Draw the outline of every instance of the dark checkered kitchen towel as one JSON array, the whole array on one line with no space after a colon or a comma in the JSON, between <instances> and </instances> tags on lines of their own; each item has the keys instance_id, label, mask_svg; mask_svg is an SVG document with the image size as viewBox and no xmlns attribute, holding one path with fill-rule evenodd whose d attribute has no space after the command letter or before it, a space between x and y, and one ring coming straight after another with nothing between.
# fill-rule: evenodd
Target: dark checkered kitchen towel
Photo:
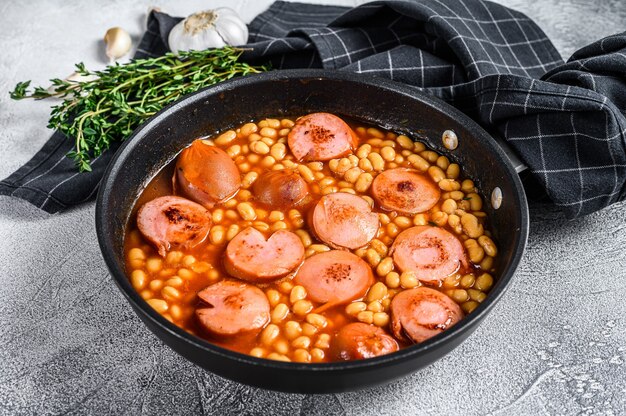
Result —
<instances>
[{"instance_id":1,"label":"dark checkered kitchen towel","mask_svg":"<svg viewBox=\"0 0 626 416\"><path fill-rule=\"evenodd\" d=\"M378 1L350 9L339 7L277 2L250 23L250 52L244 57L253 62L271 61L274 68L324 67L385 77L421 88L461 109L493 133L504 137L524 162L552 201L571 218L590 213L625 198L626 164L626 32L605 38L578 51L565 64L541 29L525 15L497 4L478 0L421 0L417 1ZM0 184L0 193L21 197L51 213L91 199L113 151L107 152L93 163L94 172L78 174L72 162L64 157L72 144L57 133L32 160ZM168 49L165 40L172 26L181 19L153 12L138 51L139 57L160 55Z\"/></svg>"}]
</instances>

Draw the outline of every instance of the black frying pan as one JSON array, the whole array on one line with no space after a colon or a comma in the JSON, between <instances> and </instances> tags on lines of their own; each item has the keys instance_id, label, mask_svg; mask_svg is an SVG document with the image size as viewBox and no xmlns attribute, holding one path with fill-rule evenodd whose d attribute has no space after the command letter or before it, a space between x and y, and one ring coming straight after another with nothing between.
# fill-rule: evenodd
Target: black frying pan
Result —
<instances>
[{"instance_id":1,"label":"black frying pan","mask_svg":"<svg viewBox=\"0 0 626 416\"><path fill-rule=\"evenodd\" d=\"M96 225L101 250L114 280L135 311L152 332L175 351L203 368L230 379L263 388L302 393L322 393L352 390L387 382L406 375L432 363L452 350L471 334L503 294L521 259L528 232L527 204L520 179L504 153L488 134L464 114L443 102L401 84L383 79L367 77L351 73L319 70L292 70L270 72L224 82L191 95L161 111L138 129L120 149L108 168L99 191L96 210ZM500 187L503 197L501 207L495 210L486 202L484 209L489 216L499 251L495 264L496 281L486 300L457 325L422 343L389 355L367 360L318 364L298 364L261 359L224 349L187 333L162 317L147 304L132 287L124 270L123 240L134 201L155 174L195 138L237 126L245 122L271 116L295 116L318 111L330 112L419 138L460 165L466 174L474 180L488 202L493 188ZM453 151L446 150L441 143L441 133L448 129L454 130L459 138L459 147Z\"/></svg>"}]
</instances>

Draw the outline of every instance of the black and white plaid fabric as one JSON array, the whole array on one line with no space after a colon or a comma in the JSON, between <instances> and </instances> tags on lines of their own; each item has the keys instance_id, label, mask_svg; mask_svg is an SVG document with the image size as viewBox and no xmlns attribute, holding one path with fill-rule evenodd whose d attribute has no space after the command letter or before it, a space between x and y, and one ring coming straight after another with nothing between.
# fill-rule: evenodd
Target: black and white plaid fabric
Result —
<instances>
[{"instance_id":1,"label":"black and white plaid fabric","mask_svg":"<svg viewBox=\"0 0 626 416\"><path fill-rule=\"evenodd\" d=\"M421 0L417 1L378 1L350 9L339 7L277 2L250 24L250 51L243 56L246 60L257 63L270 61L275 69L321 67L385 77L414 86L445 100L470 115L492 133L505 139L529 168L531 173L550 198L569 217L577 217L600 209L625 197L626 167L626 33L611 36L581 49L566 64L541 29L525 15L497 4L478 0ZM50 141L30 162L0 184L0 194L11 194L28 200L51 213L90 199L93 195L99 179L113 152L108 152L95 161L93 173L77 175L71 162L60 157L70 148L55 134ZM181 19L154 12L138 51L138 56L155 56L167 52L166 40L170 29Z\"/></svg>"}]
</instances>

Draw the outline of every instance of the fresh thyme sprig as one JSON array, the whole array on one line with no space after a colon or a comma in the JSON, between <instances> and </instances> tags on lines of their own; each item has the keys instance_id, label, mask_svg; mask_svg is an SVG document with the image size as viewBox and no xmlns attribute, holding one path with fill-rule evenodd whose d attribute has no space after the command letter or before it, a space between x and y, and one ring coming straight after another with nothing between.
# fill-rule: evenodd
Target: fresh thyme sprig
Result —
<instances>
[{"instance_id":1,"label":"fresh thyme sprig","mask_svg":"<svg viewBox=\"0 0 626 416\"><path fill-rule=\"evenodd\" d=\"M29 92L30 81L20 82L10 94L11 98L17 100L26 98L43 99L58 96L64 100L52 109L48 127L59 130L75 142L74 150L67 155L76 161L79 171L91 171L90 161L109 148L111 142L123 140L130 136L134 129L165 106L185 95L210 85L238 76L265 71L267 67L256 67L237 61L244 50L229 47L218 49L182 52L177 55L170 53L157 58L135 59L127 63L108 66L103 71L88 71L82 63L76 65L77 73L84 78L77 81L52 79L52 88L37 87Z\"/></svg>"}]
</instances>

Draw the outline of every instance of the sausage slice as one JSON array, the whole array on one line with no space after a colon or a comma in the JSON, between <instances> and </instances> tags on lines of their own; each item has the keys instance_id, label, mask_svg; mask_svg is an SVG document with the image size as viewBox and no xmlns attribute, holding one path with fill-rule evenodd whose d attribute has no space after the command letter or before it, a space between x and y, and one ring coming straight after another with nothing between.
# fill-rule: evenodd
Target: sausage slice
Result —
<instances>
[{"instance_id":1,"label":"sausage slice","mask_svg":"<svg viewBox=\"0 0 626 416\"><path fill-rule=\"evenodd\" d=\"M361 197L347 193L340 192L323 196L314 208L312 215L312 228L314 232L320 239L334 248L341 248L356 249L364 246L376 236L379 226L378 214L372 213L370 205Z\"/></svg>"},{"instance_id":2,"label":"sausage slice","mask_svg":"<svg viewBox=\"0 0 626 416\"><path fill-rule=\"evenodd\" d=\"M269 321L270 306L267 298L263 291L256 287L242 282L226 281L220 281L202 290L197 294L203 304L196 311L196 315L203 328L212 335L226 337L259 330L265 326Z\"/></svg>"},{"instance_id":3,"label":"sausage slice","mask_svg":"<svg viewBox=\"0 0 626 416\"><path fill-rule=\"evenodd\" d=\"M359 257L347 251L332 250L314 255L305 260L294 279L295 284L304 286L312 300L316 302L338 304L345 303L364 296L369 287L375 282L370 266Z\"/></svg>"},{"instance_id":4,"label":"sausage slice","mask_svg":"<svg viewBox=\"0 0 626 416\"><path fill-rule=\"evenodd\" d=\"M337 359L346 360L365 359L387 354L397 351L399 347L395 339L390 336L382 329L375 326L363 323L352 323L343 327L336 335L331 346L331 352Z\"/></svg>"},{"instance_id":5,"label":"sausage slice","mask_svg":"<svg viewBox=\"0 0 626 416\"><path fill-rule=\"evenodd\" d=\"M407 338L414 342L419 343L440 333L458 322L464 315L459 305L446 295L434 289L423 287L405 290L394 296L391 303L391 328L395 336L399 339Z\"/></svg>"},{"instance_id":6,"label":"sausage slice","mask_svg":"<svg viewBox=\"0 0 626 416\"><path fill-rule=\"evenodd\" d=\"M400 233L396 238L390 250L395 264L401 272L412 271L416 273L416 277L422 282L437 284L446 277L458 271L461 266L467 267L467 258L463 247L458 238L441 227L427 226L414 226Z\"/></svg>"},{"instance_id":7,"label":"sausage slice","mask_svg":"<svg viewBox=\"0 0 626 416\"><path fill-rule=\"evenodd\" d=\"M276 231L267 239L261 232L254 228L248 227L233 238L226 247L224 264L227 272L232 276L252 282L267 282L283 277L296 270L302 263L304 259L305 249L299 237L293 233L285 230Z\"/></svg>"},{"instance_id":8,"label":"sausage slice","mask_svg":"<svg viewBox=\"0 0 626 416\"><path fill-rule=\"evenodd\" d=\"M240 172L230 157L221 148L205 144L202 139L194 140L191 145L182 151L177 160L173 181L175 190L178 184L183 193L195 201L210 209L216 204L226 201L235 195L241 186Z\"/></svg>"},{"instance_id":9,"label":"sausage slice","mask_svg":"<svg viewBox=\"0 0 626 416\"><path fill-rule=\"evenodd\" d=\"M308 185L300 175L292 171L282 170L277 171L271 171L261 174L253 184L252 190L257 200L272 209L289 209L299 204L308 194Z\"/></svg>"},{"instance_id":10,"label":"sausage slice","mask_svg":"<svg viewBox=\"0 0 626 416\"><path fill-rule=\"evenodd\" d=\"M381 207L387 210L394 210L402 213L411 215L429 210L437 203L440 197L440 191L437 185L424 175L415 170L406 168L396 168L387 170L376 176L371 187L372 196Z\"/></svg>"},{"instance_id":11,"label":"sausage slice","mask_svg":"<svg viewBox=\"0 0 626 416\"><path fill-rule=\"evenodd\" d=\"M298 119L288 136L288 145L294 155L298 161L324 161L348 155L358 144L358 137L352 129L340 118L332 114L326 113L312 113Z\"/></svg>"},{"instance_id":12,"label":"sausage slice","mask_svg":"<svg viewBox=\"0 0 626 416\"><path fill-rule=\"evenodd\" d=\"M137 216L137 224L140 231L157 249L159 255L165 256L167 251L173 246L184 247L194 247L205 239L210 229L212 223L210 213L202 206L187 199L175 196L163 196L148 202L139 209Z\"/></svg>"}]
</instances>

